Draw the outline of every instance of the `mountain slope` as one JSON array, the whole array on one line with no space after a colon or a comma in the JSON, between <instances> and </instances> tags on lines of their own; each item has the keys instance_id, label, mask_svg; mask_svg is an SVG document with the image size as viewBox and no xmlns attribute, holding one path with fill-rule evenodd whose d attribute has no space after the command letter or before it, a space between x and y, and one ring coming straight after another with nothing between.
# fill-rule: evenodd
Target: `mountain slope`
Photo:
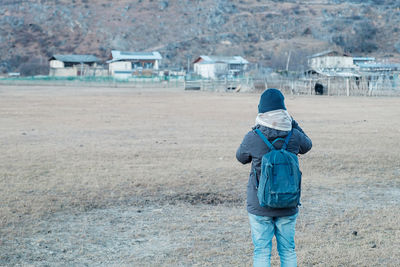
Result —
<instances>
[{"instance_id":1,"label":"mountain slope","mask_svg":"<svg viewBox=\"0 0 400 267\"><path fill-rule=\"evenodd\" d=\"M284 68L291 50L290 70L303 69L307 55L329 48L334 48L360 55L398 57L399 41L400 4L395 1L342 1L338 0L302 1L270 1L250 0L244 1L212 0L159 0L114 1L108 0L58 0L54 1L38 0L29 1L0 1L0 72L19 71L27 75L47 72L47 60L53 53L77 53L94 54L105 60L109 57L111 49L135 51L145 51L158 50L163 54L165 66L186 66L187 60L202 54L242 55L252 62L275 68Z\"/></svg>"}]
</instances>

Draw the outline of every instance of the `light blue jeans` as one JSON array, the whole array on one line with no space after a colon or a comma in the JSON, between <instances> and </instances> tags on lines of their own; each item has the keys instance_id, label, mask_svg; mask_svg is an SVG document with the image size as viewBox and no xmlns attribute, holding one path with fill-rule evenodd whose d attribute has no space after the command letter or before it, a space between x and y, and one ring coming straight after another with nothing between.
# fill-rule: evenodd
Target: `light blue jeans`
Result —
<instances>
[{"instance_id":1,"label":"light blue jeans","mask_svg":"<svg viewBox=\"0 0 400 267\"><path fill-rule=\"evenodd\" d=\"M275 234L277 245L277 249L279 254L282 267L288 267L297 266L297 258L295 250L295 242L294 238L295 234L295 228L297 213L295 215L284 217L271 217L254 215L249 213L249 217L251 230L252 239L254 246L254 250L253 263L254 267L270 267L271 252L272 246L272 240Z\"/></svg>"}]
</instances>

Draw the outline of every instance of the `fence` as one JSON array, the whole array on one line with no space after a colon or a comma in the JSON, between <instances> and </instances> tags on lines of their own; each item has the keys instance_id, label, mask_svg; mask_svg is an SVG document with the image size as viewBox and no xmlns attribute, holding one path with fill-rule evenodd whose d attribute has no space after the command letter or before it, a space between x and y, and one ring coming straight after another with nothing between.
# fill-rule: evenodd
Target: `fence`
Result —
<instances>
[{"instance_id":1,"label":"fence","mask_svg":"<svg viewBox=\"0 0 400 267\"><path fill-rule=\"evenodd\" d=\"M248 77L249 78L227 79L214 80L208 79L186 80L184 82L184 90L195 90L216 91L222 92L225 91L239 91L252 90L254 82L252 78Z\"/></svg>"},{"instance_id":2,"label":"fence","mask_svg":"<svg viewBox=\"0 0 400 267\"><path fill-rule=\"evenodd\" d=\"M108 76L104 77L84 76L72 77L35 76L37 77L18 77L0 78L0 84L14 85L67 86L111 87L154 88L172 88L188 90L223 91L227 91L234 90L238 91L251 89L253 82L251 78L245 78L229 80L228 79L220 80L199 79L185 80L184 76L137 76L126 79L117 79Z\"/></svg>"},{"instance_id":3,"label":"fence","mask_svg":"<svg viewBox=\"0 0 400 267\"><path fill-rule=\"evenodd\" d=\"M185 80L183 76L170 76L166 77L158 76L136 76L128 79L122 80L107 76L103 77L84 76L78 77L52 77L48 76L0 78L0 84L14 85L67 86L111 87L150 88L172 88L186 90L198 90L224 92L229 91L262 91L267 88L278 88L288 94L299 94L309 95L316 94L315 88L317 83L323 86L323 94L333 96L389 96L400 95L400 80L398 75L381 75L358 77L329 77L321 76L317 77L288 75L283 75L274 73L255 78L247 77L235 79L222 79L218 80L202 79L197 79Z\"/></svg>"},{"instance_id":4,"label":"fence","mask_svg":"<svg viewBox=\"0 0 400 267\"><path fill-rule=\"evenodd\" d=\"M320 76L316 77L304 76L297 76L273 75L265 76L264 80L265 84L264 88L279 88L287 93L294 94L304 94L308 95L317 94L316 89L316 85L319 84L322 86L324 95L337 96L389 96L400 95L400 80L398 75L376 75L356 77L336 77Z\"/></svg>"},{"instance_id":5,"label":"fence","mask_svg":"<svg viewBox=\"0 0 400 267\"><path fill-rule=\"evenodd\" d=\"M156 87L183 87L183 82L176 79L172 79L169 81L165 81L157 76L139 76L127 79L116 79L110 76L91 76L63 77L41 76L37 76L33 77L16 77L0 78L0 84L9 85L55 86L72 86L95 87L129 87L133 88L138 87L143 87L147 88Z\"/></svg>"}]
</instances>

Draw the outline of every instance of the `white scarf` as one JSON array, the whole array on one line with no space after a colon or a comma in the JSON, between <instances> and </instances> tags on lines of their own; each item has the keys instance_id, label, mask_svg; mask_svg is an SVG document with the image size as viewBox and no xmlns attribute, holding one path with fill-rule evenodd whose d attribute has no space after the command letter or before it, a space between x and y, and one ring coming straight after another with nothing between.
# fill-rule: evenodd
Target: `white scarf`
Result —
<instances>
[{"instance_id":1,"label":"white scarf","mask_svg":"<svg viewBox=\"0 0 400 267\"><path fill-rule=\"evenodd\" d=\"M282 109L277 109L279 110L275 110L263 113L259 113L256 118L255 123L264 126L274 129L284 131L290 131L292 128L292 119L288 112L286 110Z\"/></svg>"}]
</instances>

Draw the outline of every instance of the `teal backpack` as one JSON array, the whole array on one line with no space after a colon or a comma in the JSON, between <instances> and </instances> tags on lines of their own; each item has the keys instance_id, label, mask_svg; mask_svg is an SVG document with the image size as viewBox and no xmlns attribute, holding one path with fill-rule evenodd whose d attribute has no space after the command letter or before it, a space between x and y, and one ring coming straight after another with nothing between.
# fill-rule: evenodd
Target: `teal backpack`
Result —
<instances>
[{"instance_id":1,"label":"teal backpack","mask_svg":"<svg viewBox=\"0 0 400 267\"><path fill-rule=\"evenodd\" d=\"M286 150L292 132L291 130L286 138L278 138L271 143L268 140L258 128L255 131L269 147L269 152L262 157L261 170L259 182L256 175L257 185L257 196L259 200L260 206L274 208L290 208L297 207L300 203L301 179L302 174L300 170L297 155ZM273 144L278 140L284 140L284 143L281 149L276 149Z\"/></svg>"}]
</instances>

